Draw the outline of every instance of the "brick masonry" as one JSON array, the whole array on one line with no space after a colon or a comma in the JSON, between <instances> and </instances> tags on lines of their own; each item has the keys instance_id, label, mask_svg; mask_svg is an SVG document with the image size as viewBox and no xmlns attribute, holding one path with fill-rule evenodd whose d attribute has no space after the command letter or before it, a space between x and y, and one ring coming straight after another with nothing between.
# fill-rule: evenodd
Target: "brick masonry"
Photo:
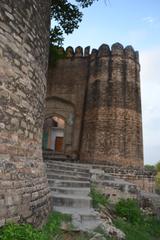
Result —
<instances>
[{"instance_id":1,"label":"brick masonry","mask_svg":"<svg viewBox=\"0 0 160 240\"><path fill-rule=\"evenodd\" d=\"M74 48L68 47L66 51L67 57L57 62L56 66L49 65L48 82L47 96L46 107L46 111L45 115L47 117L55 115L59 116L65 120L65 154L77 158L79 154L80 150L80 144L81 132L83 113L83 109L85 98L85 93L87 85L88 67L88 57L84 57L82 52L82 48L77 47L74 54L73 49Z\"/></svg>"},{"instance_id":2,"label":"brick masonry","mask_svg":"<svg viewBox=\"0 0 160 240\"><path fill-rule=\"evenodd\" d=\"M71 128L70 143L65 148L65 154L74 156L84 163L100 163L120 166L125 167L131 166L135 168L143 168L143 149L142 130L141 107L140 84L140 79L139 75L140 69L138 53L130 45L124 48L121 44L117 43L112 45L111 50L107 44L102 44L98 50L94 49L89 53L88 47L83 51L82 47L78 47L74 50L70 46L66 50L66 58L59 60L55 67L49 66L48 85L47 98L46 117L50 115L57 114L61 116L68 122L69 110L66 106L72 105L73 125ZM64 139L68 139L68 134L66 134ZM68 123L65 127L68 128Z\"/></svg>"},{"instance_id":3,"label":"brick masonry","mask_svg":"<svg viewBox=\"0 0 160 240\"><path fill-rule=\"evenodd\" d=\"M14 1L10 0L1 0L0 3L0 98L1 105L0 108L0 167L0 226L9 221L15 221L32 223L39 227L46 219L50 210L50 195L42 158L41 144L42 134L42 129L44 110L44 101L46 89L46 74L48 63L48 38L50 1L37 0L18 0Z\"/></svg>"}]
</instances>

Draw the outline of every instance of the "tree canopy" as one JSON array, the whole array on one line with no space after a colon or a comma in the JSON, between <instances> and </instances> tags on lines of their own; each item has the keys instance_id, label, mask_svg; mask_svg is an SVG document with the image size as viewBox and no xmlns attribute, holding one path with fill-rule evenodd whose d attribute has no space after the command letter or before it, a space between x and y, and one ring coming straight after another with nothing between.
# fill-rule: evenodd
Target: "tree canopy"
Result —
<instances>
[{"instance_id":1,"label":"tree canopy","mask_svg":"<svg viewBox=\"0 0 160 240\"><path fill-rule=\"evenodd\" d=\"M72 4L70 1L66 0L52 0L51 7L51 19L53 19L55 23L55 25L50 31L50 44L53 46L61 46L63 42L64 38L63 35L64 33L69 34L79 27L79 24L82 20L83 13L80 10L80 8L85 8L91 6L94 2L99 0L75 0L75 4Z\"/></svg>"}]
</instances>

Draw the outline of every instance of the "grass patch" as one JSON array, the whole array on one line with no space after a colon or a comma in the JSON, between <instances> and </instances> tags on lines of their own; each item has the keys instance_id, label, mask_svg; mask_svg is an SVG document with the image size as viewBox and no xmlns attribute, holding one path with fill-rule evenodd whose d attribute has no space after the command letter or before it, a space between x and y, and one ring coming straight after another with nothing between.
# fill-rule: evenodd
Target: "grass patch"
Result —
<instances>
[{"instance_id":1,"label":"grass patch","mask_svg":"<svg viewBox=\"0 0 160 240\"><path fill-rule=\"evenodd\" d=\"M128 221L132 223L137 223L142 221L142 216L141 211L140 209L137 201L133 199L122 199L116 204L115 208L116 214L120 217L124 218Z\"/></svg>"},{"instance_id":2,"label":"grass patch","mask_svg":"<svg viewBox=\"0 0 160 240\"><path fill-rule=\"evenodd\" d=\"M71 216L67 214L62 214L58 212L55 212L49 216L47 224L45 225L44 226L42 230L48 237L50 239L52 237L62 233L62 232L60 228L62 222L71 222Z\"/></svg>"},{"instance_id":3,"label":"grass patch","mask_svg":"<svg viewBox=\"0 0 160 240\"><path fill-rule=\"evenodd\" d=\"M48 240L46 233L43 232L32 227L31 225L27 224L8 224L6 225L0 229L0 239L3 240L29 240L27 239L34 240Z\"/></svg>"},{"instance_id":4,"label":"grass patch","mask_svg":"<svg viewBox=\"0 0 160 240\"><path fill-rule=\"evenodd\" d=\"M92 202L93 208L97 208L96 209L100 207L101 206L107 207L105 206L107 206L109 201L108 198L99 191L97 190L95 186L92 186L91 189L90 195L92 199Z\"/></svg>"},{"instance_id":5,"label":"grass patch","mask_svg":"<svg viewBox=\"0 0 160 240\"><path fill-rule=\"evenodd\" d=\"M122 199L116 204L115 209L115 210L117 217L114 221L115 226L123 231L126 235L126 240L160 240L160 222L157 218L153 216L149 216L142 214L137 201L132 199L128 199L126 200Z\"/></svg>"},{"instance_id":6,"label":"grass patch","mask_svg":"<svg viewBox=\"0 0 160 240\"><path fill-rule=\"evenodd\" d=\"M57 239L63 239L62 236L63 234L61 229L60 228L62 222L71 222L71 216L66 214L63 214L55 212L54 213L50 215L47 224L40 230L35 228L31 225L27 224L13 224L13 223L5 225L4 227L0 228L0 240L51 240L56 239L57 235L59 238Z\"/></svg>"},{"instance_id":7,"label":"grass patch","mask_svg":"<svg viewBox=\"0 0 160 240\"><path fill-rule=\"evenodd\" d=\"M117 218L114 223L114 224L126 234L126 240L160 240L160 221L157 220L153 218L149 218L142 221L141 223L132 225L132 223L128 222L121 218Z\"/></svg>"}]
</instances>

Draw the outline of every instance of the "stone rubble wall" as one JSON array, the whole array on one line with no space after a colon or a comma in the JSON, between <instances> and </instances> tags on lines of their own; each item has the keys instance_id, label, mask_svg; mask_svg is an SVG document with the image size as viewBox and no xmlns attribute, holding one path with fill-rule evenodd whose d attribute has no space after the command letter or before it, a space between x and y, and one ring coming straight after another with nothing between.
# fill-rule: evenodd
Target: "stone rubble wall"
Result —
<instances>
[{"instance_id":1,"label":"stone rubble wall","mask_svg":"<svg viewBox=\"0 0 160 240\"><path fill-rule=\"evenodd\" d=\"M124 179L124 180L132 183L136 185L139 189L144 191L147 192L155 193L155 176L153 175L143 173L139 174L135 174L134 170L132 173L124 173L124 171L117 173L114 172L110 173L112 175L120 179Z\"/></svg>"},{"instance_id":2,"label":"stone rubble wall","mask_svg":"<svg viewBox=\"0 0 160 240\"><path fill-rule=\"evenodd\" d=\"M132 167L125 168L112 165L110 166L102 165L98 165L96 164L91 166L94 169L101 169L107 174L114 176L115 178L122 179L129 182L134 184L142 191L153 193L155 193L155 179L156 171L150 171L143 169L136 168L138 169L136 169Z\"/></svg>"},{"instance_id":3,"label":"stone rubble wall","mask_svg":"<svg viewBox=\"0 0 160 240\"><path fill-rule=\"evenodd\" d=\"M0 196L0 225L3 225L9 221L22 222L27 222L39 226L45 221L51 208L50 199L50 194L42 157L41 143L42 139L42 129L44 110L44 101L46 89L46 73L48 65L48 50L49 28L50 20L49 16L50 10L50 0L34 0L1 0L0 3L0 104Z\"/></svg>"}]
</instances>

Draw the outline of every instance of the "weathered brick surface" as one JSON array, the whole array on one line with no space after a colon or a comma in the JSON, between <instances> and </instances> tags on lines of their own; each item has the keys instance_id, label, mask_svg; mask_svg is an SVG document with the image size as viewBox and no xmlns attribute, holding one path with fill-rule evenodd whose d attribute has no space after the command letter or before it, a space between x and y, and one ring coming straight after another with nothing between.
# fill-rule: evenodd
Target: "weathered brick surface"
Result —
<instances>
[{"instance_id":1,"label":"weathered brick surface","mask_svg":"<svg viewBox=\"0 0 160 240\"><path fill-rule=\"evenodd\" d=\"M0 163L0 223L3 224L8 221L24 221L32 223L36 225L40 225L45 221L50 209L50 195L42 158L41 148L42 128L44 109L44 100L46 88L46 73L48 62L48 37L50 1L37 0L30 0L26 1L22 0L10 1L12 0L1 0L0 3L0 104Z\"/></svg>"},{"instance_id":2,"label":"weathered brick surface","mask_svg":"<svg viewBox=\"0 0 160 240\"><path fill-rule=\"evenodd\" d=\"M72 48L67 48L67 58L59 60L54 68L52 65L49 67L48 82L48 86L46 106L46 117L52 116L56 115L62 117L65 121L65 139L64 137L65 145L65 154L73 157L77 157L79 153L80 144L81 130L83 114L83 110L85 95L85 91L87 82L88 70L88 58L82 56L82 49L76 48L76 54L74 55Z\"/></svg>"},{"instance_id":3,"label":"weathered brick surface","mask_svg":"<svg viewBox=\"0 0 160 240\"><path fill-rule=\"evenodd\" d=\"M124 166L143 167L143 155L142 134L141 111L140 93L139 70L139 64L136 52L129 46L124 49L122 45L118 44L113 44L110 52L108 45L102 45L97 52L93 50L90 59L90 70L87 95L85 109L84 124L80 159L84 162L88 162L103 163Z\"/></svg>"}]
</instances>

